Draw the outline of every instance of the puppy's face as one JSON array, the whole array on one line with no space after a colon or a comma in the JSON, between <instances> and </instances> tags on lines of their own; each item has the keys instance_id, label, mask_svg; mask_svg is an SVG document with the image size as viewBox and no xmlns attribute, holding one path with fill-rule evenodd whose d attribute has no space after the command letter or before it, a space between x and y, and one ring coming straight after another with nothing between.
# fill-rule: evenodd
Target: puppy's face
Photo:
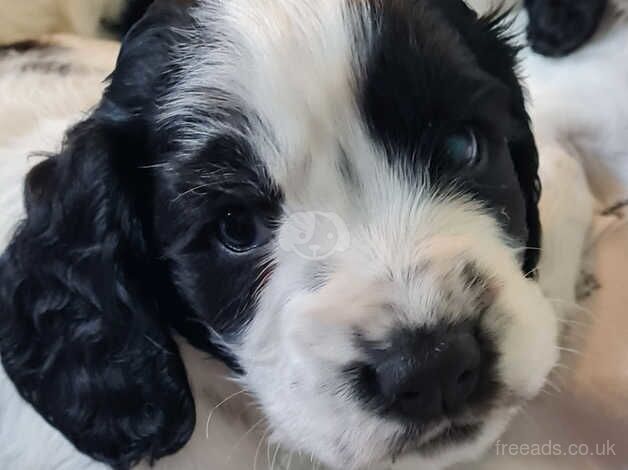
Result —
<instances>
[{"instance_id":1,"label":"puppy's face","mask_svg":"<svg viewBox=\"0 0 628 470\"><path fill-rule=\"evenodd\" d=\"M276 440L337 468L359 468L410 453L442 465L473 456L497 436L516 407L537 393L556 358L556 318L531 276L538 253L536 154L513 65L514 52L501 40L496 20L478 19L459 1L330 0L318 1L205 0L176 14L159 5L128 37L110 88L97 112L75 137L86 149L107 145L105 156L94 157L116 181L98 192L107 204L100 213L89 205L74 205L66 214L84 207L100 224L116 222L104 232L85 230L83 251L60 251L59 256L93 256L97 237L104 253L116 260L116 291L127 315L142 315L134 331L148 330L152 339L164 337L172 325L194 345L222 359L238 373L242 384L258 401ZM191 410L169 410L190 393L171 354L151 381L173 378L155 400L165 417L148 425L167 442L169 429ZM156 457L174 450L123 446L105 448L80 434L73 439L81 449L118 463L121 448L127 462L147 454ZM6 367L29 400L48 414L48 407L28 392L12 362L29 361L37 354L14 353L25 345L4 346ZM155 367L153 361L142 369L117 371L146 403L152 390L135 376ZM27 236L42 237L29 221L11 251L14 258L35 256L19 252ZM30 177L32 207L43 198L38 177L44 167ZM134 351L141 362L145 356L141 340L134 349L121 344L121 356ZM75 423L53 422L72 438ZM76 232L65 230L58 236L75 240L79 240ZM165 17L179 21L169 28L159 23ZM102 277L92 304L110 278ZM63 155L47 170L58 172ZM94 126L108 139L94 140ZM82 166L86 159L65 158ZM180 444L190 434L179 430ZM150 409L135 420L152 417ZM177 350L164 338L165 349ZM177 401L164 399L177 391Z\"/></svg>"},{"instance_id":2,"label":"puppy's face","mask_svg":"<svg viewBox=\"0 0 628 470\"><path fill-rule=\"evenodd\" d=\"M242 384L258 399L278 442L309 453L336 468L357 468L413 450L430 459L454 460L495 438L516 405L536 394L555 358L555 318L535 283L525 277L525 247L536 244L534 221L530 221L521 165L533 165L533 154L514 162L515 143L526 129L517 88L487 64L500 45L489 27L456 2L272 2L237 1L216 6L205 4L193 13L201 27L194 42L180 48L178 77L161 99L156 124L174 145L158 172L159 201L174 201L157 212L157 232L161 237L180 293L193 308L192 324L182 326L186 336L219 344L242 370ZM212 332L199 339L197 321ZM492 44L493 49L478 50L480 44Z\"/></svg>"}]
</instances>

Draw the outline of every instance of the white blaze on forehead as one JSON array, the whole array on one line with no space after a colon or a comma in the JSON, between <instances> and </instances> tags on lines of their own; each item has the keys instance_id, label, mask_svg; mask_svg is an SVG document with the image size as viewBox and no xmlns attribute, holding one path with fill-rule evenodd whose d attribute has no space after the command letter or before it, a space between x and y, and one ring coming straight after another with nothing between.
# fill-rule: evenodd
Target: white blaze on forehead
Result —
<instances>
[{"instance_id":1,"label":"white blaze on forehead","mask_svg":"<svg viewBox=\"0 0 628 470\"><path fill-rule=\"evenodd\" d=\"M262 121L252 123L247 136L254 143L256 150L280 185L290 178L289 171L305 164L311 157L334 159L338 156L338 142L355 139L348 135L359 120L355 102L356 86L359 64L363 62L369 42L367 29L369 10L367 2L350 2L343 0L205 0L192 12L201 28L201 43L185 53L183 81L170 95L164 110L172 117L186 105L189 113L201 104L211 110L211 105L236 108ZM224 124L215 119L204 123L224 129ZM198 90L206 90L206 96L199 96Z\"/></svg>"}]
</instances>

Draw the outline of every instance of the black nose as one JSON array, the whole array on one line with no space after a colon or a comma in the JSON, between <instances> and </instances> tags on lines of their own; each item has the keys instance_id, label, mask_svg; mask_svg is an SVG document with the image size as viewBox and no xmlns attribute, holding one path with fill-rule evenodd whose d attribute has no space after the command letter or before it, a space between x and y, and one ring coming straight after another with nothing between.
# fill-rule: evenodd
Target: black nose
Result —
<instances>
[{"instance_id":1,"label":"black nose","mask_svg":"<svg viewBox=\"0 0 628 470\"><path fill-rule=\"evenodd\" d=\"M478 386L483 359L481 349L473 327L466 325L429 330L404 330L394 335L391 347L380 351L375 366L375 376L381 397L390 410L409 418L419 419L427 421L457 412L464 408Z\"/></svg>"}]
</instances>

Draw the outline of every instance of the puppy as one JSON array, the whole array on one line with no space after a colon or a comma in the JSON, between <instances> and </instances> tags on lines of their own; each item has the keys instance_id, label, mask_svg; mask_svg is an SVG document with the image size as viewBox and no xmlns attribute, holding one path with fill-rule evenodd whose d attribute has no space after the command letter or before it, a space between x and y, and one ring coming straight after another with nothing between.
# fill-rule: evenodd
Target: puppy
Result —
<instances>
[{"instance_id":1,"label":"puppy","mask_svg":"<svg viewBox=\"0 0 628 470\"><path fill-rule=\"evenodd\" d=\"M258 405L240 434L245 441L251 432L336 469L381 468L438 468L477 457L500 434L517 409L538 393L557 358L559 312L548 299L556 297L571 302L588 220L586 192L571 179L568 188L555 184L570 163L563 154L550 154L543 166L551 192L539 215L540 186L537 153L515 68L515 51L506 41L499 17L478 17L461 1L242 0L156 3L126 37L111 82L94 112L68 132L63 149L34 167L24 181L24 216L0 260L0 353L4 370L3 401L12 403L16 438L9 464L20 465L20 454L43 453L26 437L33 429L67 439L61 446L69 469L104 463L117 469L154 462L180 450L198 428L196 409L210 395L215 411L237 394L247 393ZM182 358L177 338L211 358L201 368ZM237 380L238 389L226 392L223 367ZM229 454L206 463L213 468L228 468ZM52 445L43 454L49 462L60 452ZM239 419L221 420L224 426L239 427ZM259 448L244 459L256 465ZM560 253L545 252L542 246L560 246Z\"/></svg>"},{"instance_id":2,"label":"puppy","mask_svg":"<svg viewBox=\"0 0 628 470\"><path fill-rule=\"evenodd\" d=\"M567 55L578 48L590 39L597 29L608 4L608 0L525 0L525 5L529 13L528 40L531 47L537 52L544 55L557 57Z\"/></svg>"},{"instance_id":3,"label":"puppy","mask_svg":"<svg viewBox=\"0 0 628 470\"><path fill-rule=\"evenodd\" d=\"M606 16L595 38L571 55L559 60L543 57L527 49L522 52L522 67L525 72L527 85L531 95L530 105L535 137L546 145L550 140L584 163L594 194L606 205L612 205L618 198L627 197L628 179L628 139L628 111L624 104L628 99L628 51L625 46L628 42L628 16L621 2L615 2L612 6L615 14Z\"/></svg>"},{"instance_id":4,"label":"puppy","mask_svg":"<svg viewBox=\"0 0 628 470\"><path fill-rule=\"evenodd\" d=\"M536 53L551 57L561 57L569 54L586 44L598 29L607 11L624 10L627 4L625 0L613 0L610 6L608 0L526 0L522 2L515 0L505 0L501 3L490 0L468 0L469 4L479 12L489 11L499 5L515 10L523 3L528 14L527 31L527 42Z\"/></svg>"}]
</instances>

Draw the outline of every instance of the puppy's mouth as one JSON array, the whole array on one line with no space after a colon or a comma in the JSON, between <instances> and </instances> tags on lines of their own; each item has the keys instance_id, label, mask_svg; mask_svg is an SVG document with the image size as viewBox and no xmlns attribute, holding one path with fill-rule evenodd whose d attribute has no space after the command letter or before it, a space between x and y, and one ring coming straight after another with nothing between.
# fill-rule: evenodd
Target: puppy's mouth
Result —
<instances>
[{"instance_id":1,"label":"puppy's mouth","mask_svg":"<svg viewBox=\"0 0 628 470\"><path fill-rule=\"evenodd\" d=\"M409 429L398 438L391 450L392 461L394 462L403 456L409 454L417 453L423 456L428 457L449 447L455 446L471 440L481 432L484 423L480 421L470 422L460 422L450 421L448 422L443 422L424 432L418 433L416 429Z\"/></svg>"},{"instance_id":2,"label":"puppy's mouth","mask_svg":"<svg viewBox=\"0 0 628 470\"><path fill-rule=\"evenodd\" d=\"M475 423L471 423L459 424L453 423L447 426L439 433L435 436L420 445L417 449L420 453L427 455L438 451L449 446L459 444L472 439L479 434L482 428L482 423L479 422Z\"/></svg>"}]
</instances>

